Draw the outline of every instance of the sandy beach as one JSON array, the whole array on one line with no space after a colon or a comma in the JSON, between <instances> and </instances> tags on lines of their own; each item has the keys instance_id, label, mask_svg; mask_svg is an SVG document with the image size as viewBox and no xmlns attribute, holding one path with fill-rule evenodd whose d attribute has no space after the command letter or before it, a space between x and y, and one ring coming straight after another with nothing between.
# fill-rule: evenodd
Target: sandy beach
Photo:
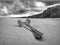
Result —
<instances>
[{"instance_id":1,"label":"sandy beach","mask_svg":"<svg viewBox=\"0 0 60 45\"><path fill-rule=\"evenodd\" d=\"M32 26L39 31L43 33L43 39L38 41L38 40L35 39L32 33L33 32L31 32L28 30L22 27L21 28L16 26L18 25L17 22L18 18L0 18L0 45L60 45L60 19L58 18L52 18L54 19L50 18L52 19L48 18L45 18L41 19L43 18L37 19L30 19L31 21L31 26ZM21 18L19 18L23 21L25 21L25 19Z\"/></svg>"}]
</instances>

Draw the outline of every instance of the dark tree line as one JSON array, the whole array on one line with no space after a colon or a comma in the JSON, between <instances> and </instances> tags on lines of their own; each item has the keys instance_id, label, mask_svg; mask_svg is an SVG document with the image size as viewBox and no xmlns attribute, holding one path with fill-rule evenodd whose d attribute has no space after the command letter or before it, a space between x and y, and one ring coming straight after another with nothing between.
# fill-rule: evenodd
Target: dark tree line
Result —
<instances>
[{"instance_id":1,"label":"dark tree line","mask_svg":"<svg viewBox=\"0 0 60 45\"><path fill-rule=\"evenodd\" d=\"M60 16L60 6L54 6L56 7L51 7L44 11L43 13L32 16L29 16L29 18L59 18Z\"/></svg>"}]
</instances>

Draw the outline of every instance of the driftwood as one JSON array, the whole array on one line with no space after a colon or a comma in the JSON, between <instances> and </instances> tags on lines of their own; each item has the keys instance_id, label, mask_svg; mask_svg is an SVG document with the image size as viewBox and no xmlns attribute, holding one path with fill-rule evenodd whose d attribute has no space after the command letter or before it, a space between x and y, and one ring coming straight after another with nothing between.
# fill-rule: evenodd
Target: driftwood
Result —
<instances>
[{"instance_id":1,"label":"driftwood","mask_svg":"<svg viewBox=\"0 0 60 45\"><path fill-rule=\"evenodd\" d=\"M33 33L34 36L37 40L40 40L42 38L43 34L42 32L40 32L31 26L29 23L31 22L29 22L30 20L29 19L26 20L27 22L23 22L24 21L18 20L17 23L18 23L19 27L24 27ZM28 26L26 27L26 26ZM27 27L29 27L27 28ZM29 28L29 29L28 28Z\"/></svg>"}]
</instances>

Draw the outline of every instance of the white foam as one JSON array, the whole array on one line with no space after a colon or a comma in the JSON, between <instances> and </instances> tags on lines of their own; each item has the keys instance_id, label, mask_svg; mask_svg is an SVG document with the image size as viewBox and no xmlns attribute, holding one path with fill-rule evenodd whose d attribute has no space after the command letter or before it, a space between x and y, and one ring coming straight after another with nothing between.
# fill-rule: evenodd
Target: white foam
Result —
<instances>
[{"instance_id":1,"label":"white foam","mask_svg":"<svg viewBox=\"0 0 60 45\"><path fill-rule=\"evenodd\" d=\"M45 6L44 4L44 9L43 7L42 11L38 12L31 12L33 11L23 14L13 14L9 15L8 12L7 10L8 10L5 6L3 10L4 11L6 11L4 12L8 14L7 16L4 16L7 17L26 17L35 15L43 13L44 11L51 7L54 7L60 5L60 3L56 4L54 4L49 6ZM0 17L5 17L3 16L0 16ZM38 7L37 9L39 9ZM41 4L42 4L42 3L41 2ZM40 7L40 9L41 9L41 8Z\"/></svg>"},{"instance_id":2,"label":"white foam","mask_svg":"<svg viewBox=\"0 0 60 45\"><path fill-rule=\"evenodd\" d=\"M5 5L4 8L1 10L5 13L8 14L8 11Z\"/></svg>"}]
</instances>

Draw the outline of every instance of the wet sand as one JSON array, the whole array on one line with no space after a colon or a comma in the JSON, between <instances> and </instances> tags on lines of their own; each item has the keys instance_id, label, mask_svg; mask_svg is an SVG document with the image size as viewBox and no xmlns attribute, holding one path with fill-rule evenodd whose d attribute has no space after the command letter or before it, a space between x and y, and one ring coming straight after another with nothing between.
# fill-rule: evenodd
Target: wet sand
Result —
<instances>
[{"instance_id":1,"label":"wet sand","mask_svg":"<svg viewBox=\"0 0 60 45\"><path fill-rule=\"evenodd\" d=\"M59 19L55 18L57 19L52 18L54 19L47 19L49 18L43 19L30 19L31 21L31 25L39 31L43 33L44 33L43 38L43 39L38 41L38 40L35 39L32 33L28 30L22 27L21 28L16 26L19 24L17 24L17 20L19 19L15 18L0 18L0 45L60 45L60 19L58 18ZM26 19L23 19L19 18L24 21Z\"/></svg>"}]
</instances>

